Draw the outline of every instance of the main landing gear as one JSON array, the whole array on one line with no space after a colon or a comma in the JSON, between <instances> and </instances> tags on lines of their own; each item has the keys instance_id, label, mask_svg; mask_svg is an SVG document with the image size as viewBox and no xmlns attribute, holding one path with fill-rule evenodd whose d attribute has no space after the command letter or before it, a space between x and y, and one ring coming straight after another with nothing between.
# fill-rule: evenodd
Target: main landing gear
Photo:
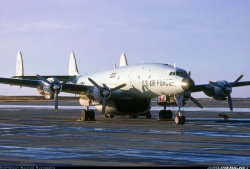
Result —
<instances>
[{"instance_id":1,"label":"main landing gear","mask_svg":"<svg viewBox=\"0 0 250 169\"><path fill-rule=\"evenodd\" d=\"M166 110L166 106L164 106L164 110L160 110L159 113L159 120L162 121L172 121L173 119L172 111L170 110ZM175 118L175 123L179 125L183 125L185 122L185 116L183 115L182 114L180 110L180 107L179 109L178 113L179 112Z\"/></svg>"},{"instance_id":2,"label":"main landing gear","mask_svg":"<svg viewBox=\"0 0 250 169\"><path fill-rule=\"evenodd\" d=\"M108 117L113 118L114 118L114 115L112 114L110 115L105 115L106 118L110 118Z\"/></svg>"},{"instance_id":3,"label":"main landing gear","mask_svg":"<svg viewBox=\"0 0 250 169\"><path fill-rule=\"evenodd\" d=\"M170 120L171 122L172 118L172 111L170 110L166 110L164 106L164 110L160 110L159 113L159 120L161 121Z\"/></svg>"},{"instance_id":4,"label":"main landing gear","mask_svg":"<svg viewBox=\"0 0 250 169\"><path fill-rule=\"evenodd\" d=\"M79 120L76 121L95 121L95 114L94 110L88 109L84 110L82 110L81 117Z\"/></svg>"}]
</instances>

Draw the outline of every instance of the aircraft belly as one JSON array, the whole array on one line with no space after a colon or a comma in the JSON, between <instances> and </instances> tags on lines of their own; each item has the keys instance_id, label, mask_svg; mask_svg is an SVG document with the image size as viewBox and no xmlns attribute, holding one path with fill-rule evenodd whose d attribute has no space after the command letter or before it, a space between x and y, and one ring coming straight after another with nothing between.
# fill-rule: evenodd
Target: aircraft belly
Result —
<instances>
[{"instance_id":1,"label":"aircraft belly","mask_svg":"<svg viewBox=\"0 0 250 169\"><path fill-rule=\"evenodd\" d=\"M106 107L105 114L110 115L127 115L138 114L142 114L147 112L150 111L150 99L117 99L113 100L109 100L107 103ZM95 104L96 109L101 112L102 110L102 106L101 104L97 104L96 106Z\"/></svg>"}]
</instances>

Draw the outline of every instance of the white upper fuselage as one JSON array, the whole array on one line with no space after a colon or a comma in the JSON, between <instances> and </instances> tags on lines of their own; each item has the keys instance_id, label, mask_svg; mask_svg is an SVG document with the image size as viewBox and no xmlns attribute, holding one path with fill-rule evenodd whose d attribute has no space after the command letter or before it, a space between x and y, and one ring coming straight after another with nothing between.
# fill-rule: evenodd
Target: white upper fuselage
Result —
<instances>
[{"instance_id":1,"label":"white upper fuselage","mask_svg":"<svg viewBox=\"0 0 250 169\"><path fill-rule=\"evenodd\" d=\"M121 84L126 83L126 86L116 91L112 92L111 98L153 98L162 95L171 95L180 94L185 92L181 86L183 85L182 81L184 76L188 76L185 70L177 68L175 68L171 65L165 64L152 63L150 64L145 64L135 65L120 67L115 68L88 75L78 77L77 84L82 84L92 86L94 85L87 79L90 77L100 85L104 84L110 88L113 88ZM182 77L175 75L170 75L171 73L175 74L176 70L177 71L183 75Z\"/></svg>"}]
</instances>

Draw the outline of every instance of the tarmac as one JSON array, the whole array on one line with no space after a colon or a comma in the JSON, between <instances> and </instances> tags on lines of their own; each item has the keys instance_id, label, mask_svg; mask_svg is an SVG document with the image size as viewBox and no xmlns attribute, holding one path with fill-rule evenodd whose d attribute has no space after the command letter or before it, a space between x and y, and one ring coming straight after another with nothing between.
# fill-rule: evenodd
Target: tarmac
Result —
<instances>
[{"instance_id":1,"label":"tarmac","mask_svg":"<svg viewBox=\"0 0 250 169\"><path fill-rule=\"evenodd\" d=\"M197 107L193 107L192 103L188 103L184 109L186 120L185 125L176 125L174 121L158 121L158 112L162 107L153 106L151 111L152 117L151 119L140 117L136 119L131 119L125 116L116 116L113 118L106 118L96 111L96 121L92 121L76 122L80 117L82 107L75 100L67 101L59 101L59 112L54 112L53 102L0 102L0 166L107 166L205 166L250 166L250 102L241 101L234 104L234 112L230 112L226 101L215 103L222 106L213 106L213 102L203 102L207 107L202 110ZM221 113L229 115L229 120L225 120L217 115Z\"/></svg>"}]
</instances>

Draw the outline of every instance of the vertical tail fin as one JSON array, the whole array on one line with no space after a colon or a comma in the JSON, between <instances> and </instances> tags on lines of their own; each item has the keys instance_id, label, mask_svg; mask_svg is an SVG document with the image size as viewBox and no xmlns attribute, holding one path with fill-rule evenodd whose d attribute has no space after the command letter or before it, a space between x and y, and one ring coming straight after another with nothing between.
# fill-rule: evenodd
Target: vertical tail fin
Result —
<instances>
[{"instance_id":1,"label":"vertical tail fin","mask_svg":"<svg viewBox=\"0 0 250 169\"><path fill-rule=\"evenodd\" d=\"M126 66L128 65L127 60L125 53L122 53L120 60L120 62L119 67Z\"/></svg>"},{"instance_id":2,"label":"vertical tail fin","mask_svg":"<svg viewBox=\"0 0 250 169\"><path fill-rule=\"evenodd\" d=\"M17 55L16 66L16 76L24 76L24 68L22 55L21 51L18 51Z\"/></svg>"},{"instance_id":3,"label":"vertical tail fin","mask_svg":"<svg viewBox=\"0 0 250 169\"><path fill-rule=\"evenodd\" d=\"M18 76L18 78L23 78L20 76L24 76L24 68L22 55L21 51L18 51L17 55L16 66L16 76ZM22 88L22 86L18 86L18 88Z\"/></svg>"},{"instance_id":4,"label":"vertical tail fin","mask_svg":"<svg viewBox=\"0 0 250 169\"><path fill-rule=\"evenodd\" d=\"M70 57L69 64L69 68L68 75L75 76L73 75L79 76L79 72L77 66L75 55L73 51L72 50Z\"/></svg>"}]
</instances>

